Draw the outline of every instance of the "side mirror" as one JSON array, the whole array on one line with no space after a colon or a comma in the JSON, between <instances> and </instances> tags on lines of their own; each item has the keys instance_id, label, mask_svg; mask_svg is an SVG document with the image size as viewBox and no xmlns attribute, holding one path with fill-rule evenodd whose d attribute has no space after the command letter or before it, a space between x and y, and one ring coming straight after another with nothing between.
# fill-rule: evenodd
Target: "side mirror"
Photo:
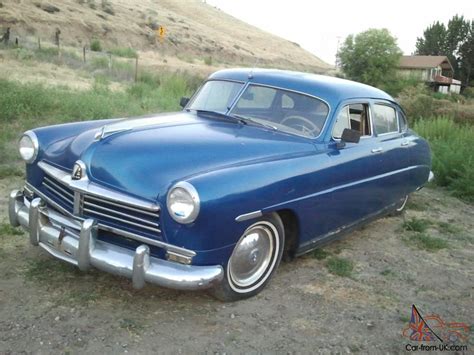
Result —
<instances>
[{"instance_id":1,"label":"side mirror","mask_svg":"<svg viewBox=\"0 0 474 355\"><path fill-rule=\"evenodd\" d=\"M344 147L346 143L359 143L361 135L360 131L346 128L347 129L344 129L341 137L341 141L337 144L337 148L342 148Z\"/></svg>"},{"instance_id":2,"label":"side mirror","mask_svg":"<svg viewBox=\"0 0 474 355\"><path fill-rule=\"evenodd\" d=\"M180 100L180 105L182 108L187 107L185 106L189 103L190 99L191 98L186 97L182 97Z\"/></svg>"}]
</instances>

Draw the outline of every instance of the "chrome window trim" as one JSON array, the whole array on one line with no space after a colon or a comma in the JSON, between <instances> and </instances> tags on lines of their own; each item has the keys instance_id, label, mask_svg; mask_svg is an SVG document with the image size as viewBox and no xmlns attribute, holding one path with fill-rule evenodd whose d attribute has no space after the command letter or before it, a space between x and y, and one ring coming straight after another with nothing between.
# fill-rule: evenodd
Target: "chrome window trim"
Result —
<instances>
[{"instance_id":1,"label":"chrome window trim","mask_svg":"<svg viewBox=\"0 0 474 355\"><path fill-rule=\"evenodd\" d=\"M374 133L374 129L372 117L372 113L371 106L369 101L362 102L357 101L353 101L355 102L348 103L343 106L343 108L344 108L352 104L358 104L367 105L367 109L369 119L369 123L371 131L371 135L365 135L360 137L360 139L366 139L373 138L375 137ZM331 139L336 142L340 142L342 138L337 138L333 137L333 131L331 131ZM333 127L334 129L334 126L335 122L334 122Z\"/></svg>"},{"instance_id":2,"label":"chrome window trim","mask_svg":"<svg viewBox=\"0 0 474 355\"><path fill-rule=\"evenodd\" d=\"M386 102L377 101L373 103L375 109L375 105L386 106L391 108L395 111L395 115L397 124L397 129L396 131L392 131L379 134L375 132L377 137L381 137L393 134L397 134L401 133L400 130L400 126L398 116L397 108L391 104L392 103ZM375 124L374 126L374 132L375 130Z\"/></svg>"},{"instance_id":3,"label":"chrome window trim","mask_svg":"<svg viewBox=\"0 0 474 355\"><path fill-rule=\"evenodd\" d=\"M330 104L326 100L316 96L303 92L291 89L265 84L248 81L236 99L227 112L227 114L230 114L237 104L243 94L247 89L250 85L266 87L298 94L313 98L319 100L325 104L328 108L328 112L326 116L324 124L319 133L318 136L313 137L309 137L304 135L300 135L295 133L278 130L280 132L287 134L304 138L311 140L315 140L321 137L322 134L325 130L328 123L328 119L332 111Z\"/></svg>"},{"instance_id":4,"label":"chrome window trim","mask_svg":"<svg viewBox=\"0 0 474 355\"><path fill-rule=\"evenodd\" d=\"M408 124L408 120L405 114L401 108L399 107L398 106L396 111L397 113L397 118L399 125L399 131L400 133L404 133L408 131L409 127ZM401 129L400 122L401 119L404 119L405 123L405 129L403 130ZM403 117L405 118L402 118Z\"/></svg>"},{"instance_id":5,"label":"chrome window trim","mask_svg":"<svg viewBox=\"0 0 474 355\"><path fill-rule=\"evenodd\" d=\"M113 227L105 225L99 223L98 225L99 229L113 233L124 237L168 250L183 255L191 257L195 256L196 252L188 249L177 246L172 245L164 242L146 237L130 232ZM30 191L32 191L49 205L55 209L59 211L67 217L76 221L82 222L87 219L72 214L61 206L45 195L40 191L29 183L26 181L25 187Z\"/></svg>"},{"instance_id":6,"label":"chrome window trim","mask_svg":"<svg viewBox=\"0 0 474 355\"><path fill-rule=\"evenodd\" d=\"M73 180L70 174L49 164L44 161L39 161L38 165L45 173L54 179L58 180L73 190L81 192L104 199L105 200L140 208L155 212L161 211L159 205L132 197L128 195L98 185L92 182L85 176L80 180Z\"/></svg>"}]
</instances>

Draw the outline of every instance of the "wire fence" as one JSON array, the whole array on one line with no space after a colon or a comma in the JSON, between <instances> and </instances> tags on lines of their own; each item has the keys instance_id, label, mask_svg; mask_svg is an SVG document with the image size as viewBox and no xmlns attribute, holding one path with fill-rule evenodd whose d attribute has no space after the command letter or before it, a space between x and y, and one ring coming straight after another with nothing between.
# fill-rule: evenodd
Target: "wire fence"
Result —
<instances>
[{"instance_id":1,"label":"wire fence","mask_svg":"<svg viewBox=\"0 0 474 355\"><path fill-rule=\"evenodd\" d=\"M0 48L6 48L15 50L14 55L20 60L27 60L31 59L63 65L76 69L80 69L91 72L95 75L103 75L114 80L123 81L137 81L139 73L139 57L135 50L131 48L116 48L110 51L104 51L99 48L90 49L94 46L85 45L81 48L67 46L63 46L60 36L57 32L53 40L48 41L44 40L39 37L29 36L22 36L8 31L0 35ZM96 42L96 47L100 47L100 43Z\"/></svg>"}]
</instances>

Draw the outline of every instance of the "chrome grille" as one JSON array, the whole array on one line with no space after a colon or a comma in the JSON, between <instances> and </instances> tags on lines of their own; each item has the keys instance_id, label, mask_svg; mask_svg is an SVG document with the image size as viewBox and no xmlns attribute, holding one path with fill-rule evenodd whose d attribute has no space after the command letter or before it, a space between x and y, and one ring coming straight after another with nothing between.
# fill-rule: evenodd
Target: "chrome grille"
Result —
<instances>
[{"instance_id":1,"label":"chrome grille","mask_svg":"<svg viewBox=\"0 0 474 355\"><path fill-rule=\"evenodd\" d=\"M61 181L47 175L43 179L43 192L54 201L71 213L80 217L91 218L95 219L99 224L112 227L128 229L135 232L139 232L154 236L161 233L159 221L159 211L151 211L145 208L129 205L120 201L113 201L101 196L97 196L81 192L75 191Z\"/></svg>"},{"instance_id":2,"label":"chrome grille","mask_svg":"<svg viewBox=\"0 0 474 355\"><path fill-rule=\"evenodd\" d=\"M88 195L83 195L82 211L85 216L94 218L100 221L108 221L117 224L125 224L131 229L145 230L151 232L160 233L159 224L159 212L151 212L141 208L129 206L120 203L114 202L104 198Z\"/></svg>"},{"instance_id":3,"label":"chrome grille","mask_svg":"<svg viewBox=\"0 0 474 355\"><path fill-rule=\"evenodd\" d=\"M45 192L56 201L60 203L61 205L65 205L68 210L72 213L74 205L74 191L67 186L56 180L51 179L46 175L43 181L43 185L46 190Z\"/></svg>"}]
</instances>

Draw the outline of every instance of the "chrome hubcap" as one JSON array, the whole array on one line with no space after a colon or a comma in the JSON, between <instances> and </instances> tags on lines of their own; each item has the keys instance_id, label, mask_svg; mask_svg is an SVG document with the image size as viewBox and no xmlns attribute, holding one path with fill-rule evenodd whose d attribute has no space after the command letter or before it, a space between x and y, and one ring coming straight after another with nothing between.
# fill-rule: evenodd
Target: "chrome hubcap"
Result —
<instances>
[{"instance_id":1,"label":"chrome hubcap","mask_svg":"<svg viewBox=\"0 0 474 355\"><path fill-rule=\"evenodd\" d=\"M239 287L247 287L255 283L264 275L272 261L273 252L275 247L274 242L274 235L271 229L264 225L255 225L249 229L239 241L235 248L233 253L229 261L229 274L233 283Z\"/></svg>"}]
</instances>

